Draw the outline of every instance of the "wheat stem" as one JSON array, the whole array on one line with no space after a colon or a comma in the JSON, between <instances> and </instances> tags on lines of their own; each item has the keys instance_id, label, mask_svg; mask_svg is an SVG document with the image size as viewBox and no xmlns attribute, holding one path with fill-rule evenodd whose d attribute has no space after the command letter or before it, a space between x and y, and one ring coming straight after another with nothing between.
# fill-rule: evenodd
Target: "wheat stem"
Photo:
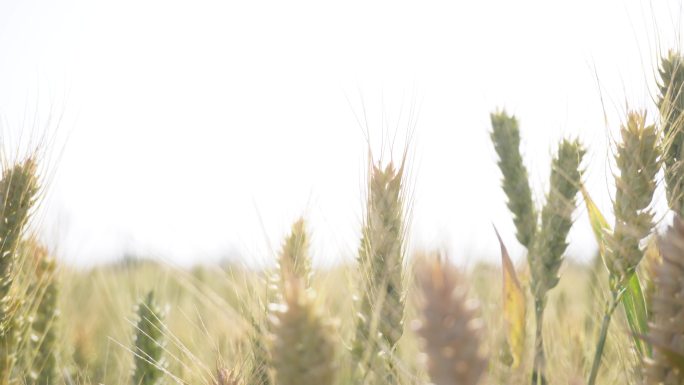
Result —
<instances>
[{"instance_id":1,"label":"wheat stem","mask_svg":"<svg viewBox=\"0 0 684 385\"><path fill-rule=\"evenodd\" d=\"M594 356L592 363L592 367L587 385L594 385L597 377L604 348L606 342L609 325L613 314L620 302L624 290L612 289L611 292L611 296L606 305L606 310L605 310L598 339Z\"/></svg>"}]
</instances>

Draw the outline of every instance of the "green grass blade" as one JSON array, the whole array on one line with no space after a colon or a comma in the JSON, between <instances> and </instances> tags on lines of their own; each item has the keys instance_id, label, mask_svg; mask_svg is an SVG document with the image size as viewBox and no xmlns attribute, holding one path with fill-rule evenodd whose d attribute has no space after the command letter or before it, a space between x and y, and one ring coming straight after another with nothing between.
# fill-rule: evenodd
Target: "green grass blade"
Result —
<instances>
[{"instance_id":1,"label":"green grass blade","mask_svg":"<svg viewBox=\"0 0 684 385\"><path fill-rule=\"evenodd\" d=\"M635 272L626 285L624 296L623 294L622 302L635 345L642 357L652 357L652 346L646 341L638 336L646 335L648 328L648 315L645 300L637 274Z\"/></svg>"},{"instance_id":2,"label":"green grass blade","mask_svg":"<svg viewBox=\"0 0 684 385\"><path fill-rule=\"evenodd\" d=\"M601 212L596 205L583 185L582 185L580 189L585 203L591 227L597 242L599 249L599 253L605 265L606 251L606 239L605 237L606 233L612 233L612 229Z\"/></svg>"}]
</instances>

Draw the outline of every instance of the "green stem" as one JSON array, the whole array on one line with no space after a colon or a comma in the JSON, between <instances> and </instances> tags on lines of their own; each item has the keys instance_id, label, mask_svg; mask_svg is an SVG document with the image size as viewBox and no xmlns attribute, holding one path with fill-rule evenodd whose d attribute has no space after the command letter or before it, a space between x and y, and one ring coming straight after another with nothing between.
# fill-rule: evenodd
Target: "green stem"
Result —
<instances>
[{"instance_id":1,"label":"green stem","mask_svg":"<svg viewBox=\"0 0 684 385\"><path fill-rule=\"evenodd\" d=\"M607 337L607 334L612 315L620 301L621 296L624 292L624 287L617 287L611 290L611 298L609 299L603 319L594 357L591 371L587 385L594 385L596 380L601 361L602 355L605 345Z\"/></svg>"},{"instance_id":2,"label":"green stem","mask_svg":"<svg viewBox=\"0 0 684 385\"><path fill-rule=\"evenodd\" d=\"M543 324L543 317L545 305L543 298L535 298L535 319L536 323L535 346L535 351L534 364L532 376L532 385L545 385L548 384L544 375L545 359L542 330Z\"/></svg>"}]
</instances>

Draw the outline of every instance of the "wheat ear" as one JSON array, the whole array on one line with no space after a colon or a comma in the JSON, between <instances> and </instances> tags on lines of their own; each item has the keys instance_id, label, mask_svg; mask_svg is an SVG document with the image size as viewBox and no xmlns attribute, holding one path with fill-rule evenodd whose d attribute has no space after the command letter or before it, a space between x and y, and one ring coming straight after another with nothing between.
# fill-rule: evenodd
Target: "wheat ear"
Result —
<instances>
[{"instance_id":1,"label":"wheat ear","mask_svg":"<svg viewBox=\"0 0 684 385\"><path fill-rule=\"evenodd\" d=\"M513 219L517 231L516 236L521 244L530 250L537 228L537 218L530 188L527 169L524 165L520 151L520 134L517 119L513 116L508 115L505 111L490 114L492 129L490 135L499 159L498 164L503 176L502 187L507 197L508 206L513 215Z\"/></svg>"},{"instance_id":2,"label":"wheat ear","mask_svg":"<svg viewBox=\"0 0 684 385\"><path fill-rule=\"evenodd\" d=\"M305 289L302 280L296 277L291 277L285 282L283 296L283 303L273 309L272 318L272 341L271 350L272 364L275 371L275 382L279 385L333 385L336 372L335 351L335 344L332 337L331 325L325 321L314 305L313 292Z\"/></svg>"},{"instance_id":3,"label":"wheat ear","mask_svg":"<svg viewBox=\"0 0 684 385\"><path fill-rule=\"evenodd\" d=\"M419 267L418 281L422 299L420 310L421 318L416 324L416 331L422 341L423 353L426 360L428 373L433 385L477 385L487 368L487 361L482 353L481 346L482 323L476 316L476 302L467 300L465 287L461 282L458 273L454 267L437 260L425 263Z\"/></svg>"},{"instance_id":4,"label":"wheat ear","mask_svg":"<svg viewBox=\"0 0 684 385\"><path fill-rule=\"evenodd\" d=\"M654 125L646 125L645 113L630 112L626 123L621 126L621 142L617 145L616 161L620 174L615 176L616 192L614 202L615 224L612 234L606 236L608 248L604 261L610 273L610 288L611 294L605 309L588 383L588 385L594 385L597 377L612 315L622 298L626 282L630 279L643 255L640 245L641 240L647 237L653 229L653 215L651 204L656 186L656 175L660 166L660 151L657 132Z\"/></svg>"},{"instance_id":5,"label":"wheat ear","mask_svg":"<svg viewBox=\"0 0 684 385\"><path fill-rule=\"evenodd\" d=\"M30 210L34 202L39 189L36 173L36 162L30 158L4 171L0 184L0 193L2 216L0 223L0 385L6 385L10 383L11 372L17 358L17 346L19 342L19 331L23 322L20 312L21 302L14 293L12 283L17 273L15 269L16 251L25 226L29 218Z\"/></svg>"},{"instance_id":6,"label":"wheat ear","mask_svg":"<svg viewBox=\"0 0 684 385\"><path fill-rule=\"evenodd\" d=\"M673 355L684 356L684 310L684 223L679 216L675 216L673 224L659 240L662 262L657 266L654 279L655 289L652 301L653 320L648 333L648 340L652 343L654 350L653 358L647 361L645 367L645 377L647 385L679 385L684 384L684 370L672 362Z\"/></svg>"},{"instance_id":7,"label":"wheat ear","mask_svg":"<svg viewBox=\"0 0 684 385\"><path fill-rule=\"evenodd\" d=\"M403 165L397 170L391 162L384 169L379 165L373 165L371 170L365 221L358 260L362 279L362 289L357 317L355 338L352 348L353 355L364 377L373 372L383 378L382 382L390 384L396 382L391 356L403 331L404 301L403 285L404 233L404 212L402 188Z\"/></svg>"},{"instance_id":8,"label":"wheat ear","mask_svg":"<svg viewBox=\"0 0 684 385\"><path fill-rule=\"evenodd\" d=\"M535 300L535 313L536 325L534 370L531 382L545 384L546 380L544 376L545 364L545 358L543 340L543 319L547 292L555 287L559 280L558 272L563 259L563 255L568 245L566 239L572 224L572 216L576 206L576 197L581 181L581 163L585 151L578 141L563 140L559 145L557 154L552 161L550 180L550 188L541 215L541 228L535 239L535 243L532 251L528 253L528 261L531 273L531 287Z\"/></svg>"},{"instance_id":9,"label":"wheat ear","mask_svg":"<svg viewBox=\"0 0 684 385\"><path fill-rule=\"evenodd\" d=\"M164 346L163 337L163 313L156 303L153 291L150 291L143 300L137 305L137 313L138 319L134 344L134 368L131 383L134 385L154 385L158 383L164 372L165 363L163 357Z\"/></svg>"},{"instance_id":10,"label":"wheat ear","mask_svg":"<svg viewBox=\"0 0 684 385\"><path fill-rule=\"evenodd\" d=\"M292 276L300 278L308 288L310 283L311 273L311 261L308 254L309 246L309 237L306 231L306 225L304 219L300 218L292 225L290 234L285 238L279 255L277 261L277 268L275 273L270 274L269 285L269 302L277 303L283 299L280 296L283 290L284 282Z\"/></svg>"},{"instance_id":11,"label":"wheat ear","mask_svg":"<svg viewBox=\"0 0 684 385\"><path fill-rule=\"evenodd\" d=\"M666 57L662 58L659 70L660 80L658 85L659 91L657 102L660 111L662 127L664 136L663 145L663 157L665 172L666 189L669 207L680 215L684 215L684 108L684 57L678 52L670 51Z\"/></svg>"}]
</instances>

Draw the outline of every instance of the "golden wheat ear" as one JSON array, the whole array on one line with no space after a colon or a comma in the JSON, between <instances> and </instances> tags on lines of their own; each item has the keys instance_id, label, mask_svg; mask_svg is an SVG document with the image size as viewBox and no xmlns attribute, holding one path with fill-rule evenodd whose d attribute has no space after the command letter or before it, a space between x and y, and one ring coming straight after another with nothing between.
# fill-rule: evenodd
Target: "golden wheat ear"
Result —
<instances>
[{"instance_id":1,"label":"golden wheat ear","mask_svg":"<svg viewBox=\"0 0 684 385\"><path fill-rule=\"evenodd\" d=\"M336 351L331 324L325 320L315 307L313 292L306 291L301 280L296 278L292 278L285 282L282 305L274 309L272 316L272 339L271 350L272 364L275 371L275 383L279 385L333 385L338 365L335 359Z\"/></svg>"},{"instance_id":2,"label":"golden wheat ear","mask_svg":"<svg viewBox=\"0 0 684 385\"><path fill-rule=\"evenodd\" d=\"M645 377L647 385L677 385L684 384L684 338L684 223L680 217L676 216L672 225L660 239L660 248L662 256L662 262L656 269L656 273L654 278L655 290L653 294L652 311L654 320L650 327L647 339L651 342L654 350L653 358L647 361L645 367Z\"/></svg>"},{"instance_id":3,"label":"golden wheat ear","mask_svg":"<svg viewBox=\"0 0 684 385\"><path fill-rule=\"evenodd\" d=\"M477 311L476 303L466 298L466 290L460 279L457 268L437 260L423 262L418 268L418 279L422 300L420 312L421 317L416 323L416 331L422 341L423 351L429 376L434 385L475 385L480 382L487 366L487 360L483 354L481 347L482 323L476 315Z\"/></svg>"}]
</instances>

